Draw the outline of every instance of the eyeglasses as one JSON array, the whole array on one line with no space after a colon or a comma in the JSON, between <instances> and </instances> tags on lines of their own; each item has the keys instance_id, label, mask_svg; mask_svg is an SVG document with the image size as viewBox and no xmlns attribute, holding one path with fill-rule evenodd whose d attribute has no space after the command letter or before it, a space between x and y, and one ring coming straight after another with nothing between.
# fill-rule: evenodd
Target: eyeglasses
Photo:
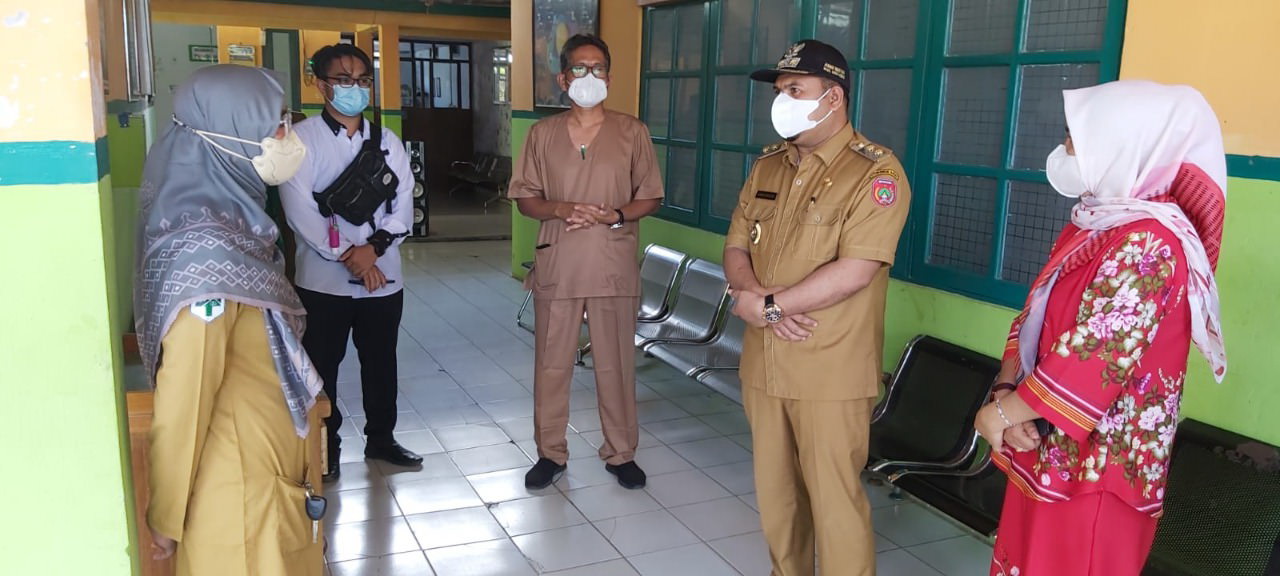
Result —
<instances>
[{"instance_id":1,"label":"eyeglasses","mask_svg":"<svg viewBox=\"0 0 1280 576\"><path fill-rule=\"evenodd\" d=\"M353 78L346 76L338 76L336 77L327 77L323 79L332 85L338 85L344 87L350 87L358 85L363 88L368 88L372 86L374 79L370 76L365 76L358 78Z\"/></svg>"},{"instance_id":2,"label":"eyeglasses","mask_svg":"<svg viewBox=\"0 0 1280 576\"><path fill-rule=\"evenodd\" d=\"M607 77L609 73L609 67L601 65L594 66L578 65L574 65L569 68L570 74L575 78L584 78L589 72L594 76L598 78L603 79Z\"/></svg>"}]
</instances>

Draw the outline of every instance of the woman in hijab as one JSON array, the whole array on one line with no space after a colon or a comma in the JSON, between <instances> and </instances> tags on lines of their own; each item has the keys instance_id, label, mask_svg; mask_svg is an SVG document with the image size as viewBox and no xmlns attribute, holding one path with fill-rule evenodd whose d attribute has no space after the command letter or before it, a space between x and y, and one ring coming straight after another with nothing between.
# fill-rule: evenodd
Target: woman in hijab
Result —
<instances>
[{"instance_id":1,"label":"woman in hijab","mask_svg":"<svg viewBox=\"0 0 1280 576\"><path fill-rule=\"evenodd\" d=\"M304 311L283 272L283 254L277 246L278 228L264 210L267 188L293 176L306 150L290 129L281 87L265 70L224 64L198 70L175 92L174 125L152 148L144 168L135 300L139 346L154 389L154 419L150 436L150 497L147 518L153 537L153 556L162 560L175 552L178 575L258 576L309 576L322 574L322 548L313 538L312 523L304 508L309 491L307 453L307 415L322 384L299 345Z\"/></svg>"},{"instance_id":2,"label":"woman in hijab","mask_svg":"<svg viewBox=\"0 0 1280 576\"><path fill-rule=\"evenodd\" d=\"M1047 179L1060 194L1080 200L1031 291L1026 306L1013 323L993 401L979 412L976 427L992 446L995 463L1008 474L1011 489L1007 491L990 574L994 576L1139 575L1146 560L1161 512L1190 346L1193 342L1210 364L1216 379L1222 381L1226 365L1214 275L1223 231L1226 170L1222 135L1213 111L1196 89L1138 81L1121 81L1064 93L1068 140L1047 158Z\"/></svg>"}]
</instances>

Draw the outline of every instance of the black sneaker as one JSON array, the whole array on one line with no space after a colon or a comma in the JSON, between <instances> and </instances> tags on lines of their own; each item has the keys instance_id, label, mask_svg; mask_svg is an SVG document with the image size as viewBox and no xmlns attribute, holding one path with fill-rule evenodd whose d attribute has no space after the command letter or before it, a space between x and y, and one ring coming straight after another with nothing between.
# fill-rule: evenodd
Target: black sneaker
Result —
<instances>
[{"instance_id":1,"label":"black sneaker","mask_svg":"<svg viewBox=\"0 0 1280 576\"><path fill-rule=\"evenodd\" d=\"M559 464L545 458L540 458L536 464L530 469L525 478L525 486L529 489L540 489L545 488L552 484L558 477L566 471L567 466Z\"/></svg>"},{"instance_id":2,"label":"black sneaker","mask_svg":"<svg viewBox=\"0 0 1280 576\"><path fill-rule=\"evenodd\" d=\"M606 465L606 470L617 477L618 483L625 488L630 489L639 489L645 487L647 479L645 473L633 460L620 465Z\"/></svg>"}]
</instances>

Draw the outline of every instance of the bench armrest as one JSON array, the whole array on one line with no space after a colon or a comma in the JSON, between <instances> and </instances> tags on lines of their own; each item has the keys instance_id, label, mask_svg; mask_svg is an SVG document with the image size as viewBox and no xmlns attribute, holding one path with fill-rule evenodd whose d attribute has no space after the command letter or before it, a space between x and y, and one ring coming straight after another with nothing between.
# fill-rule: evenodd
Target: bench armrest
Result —
<instances>
[{"instance_id":1,"label":"bench armrest","mask_svg":"<svg viewBox=\"0 0 1280 576\"><path fill-rule=\"evenodd\" d=\"M738 371L740 366L699 366L694 368L688 375L696 379L699 378L705 374L724 371Z\"/></svg>"},{"instance_id":2,"label":"bench armrest","mask_svg":"<svg viewBox=\"0 0 1280 576\"><path fill-rule=\"evenodd\" d=\"M928 470L953 471L960 467L973 456L977 449L980 436L975 432L970 439L969 443L961 453L951 460L944 462L920 462L887 460L878 462L867 468L872 472L884 474L887 468L899 468L903 470L912 470L923 471Z\"/></svg>"},{"instance_id":3,"label":"bench armrest","mask_svg":"<svg viewBox=\"0 0 1280 576\"><path fill-rule=\"evenodd\" d=\"M949 477L972 477L982 473L988 468L991 462L990 454L988 454L982 458L973 466L965 470L935 470L905 469L899 470L888 476L887 479L891 484L895 483L904 476L911 475L936 476Z\"/></svg>"}]
</instances>

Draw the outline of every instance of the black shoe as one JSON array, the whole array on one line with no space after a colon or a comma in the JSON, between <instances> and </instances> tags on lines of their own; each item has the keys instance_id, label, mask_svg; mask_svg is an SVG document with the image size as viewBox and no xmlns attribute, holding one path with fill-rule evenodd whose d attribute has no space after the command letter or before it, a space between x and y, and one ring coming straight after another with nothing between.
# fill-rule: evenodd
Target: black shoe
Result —
<instances>
[{"instance_id":1,"label":"black shoe","mask_svg":"<svg viewBox=\"0 0 1280 576\"><path fill-rule=\"evenodd\" d=\"M633 461L618 465L606 465L606 470L617 477L618 483L625 488L630 489L639 489L645 487L647 480L646 473L637 465Z\"/></svg>"},{"instance_id":2,"label":"black shoe","mask_svg":"<svg viewBox=\"0 0 1280 576\"><path fill-rule=\"evenodd\" d=\"M340 477L340 464L336 454L330 453L330 458L327 469L322 476L322 482L325 484L329 484L337 481Z\"/></svg>"},{"instance_id":3,"label":"black shoe","mask_svg":"<svg viewBox=\"0 0 1280 576\"><path fill-rule=\"evenodd\" d=\"M365 458L370 459L382 460L395 465L405 467L411 467L420 466L423 461L422 457L404 448L392 439L391 441L385 443L369 444L365 450Z\"/></svg>"},{"instance_id":4,"label":"black shoe","mask_svg":"<svg viewBox=\"0 0 1280 576\"><path fill-rule=\"evenodd\" d=\"M337 481L340 476L340 444L336 442L329 442L327 449L327 467L322 476L322 483L327 484Z\"/></svg>"},{"instance_id":5,"label":"black shoe","mask_svg":"<svg viewBox=\"0 0 1280 576\"><path fill-rule=\"evenodd\" d=\"M540 458L536 464L530 469L525 478L525 486L529 489L541 489L549 486L562 474L567 470L567 466L559 464L545 458Z\"/></svg>"}]
</instances>

